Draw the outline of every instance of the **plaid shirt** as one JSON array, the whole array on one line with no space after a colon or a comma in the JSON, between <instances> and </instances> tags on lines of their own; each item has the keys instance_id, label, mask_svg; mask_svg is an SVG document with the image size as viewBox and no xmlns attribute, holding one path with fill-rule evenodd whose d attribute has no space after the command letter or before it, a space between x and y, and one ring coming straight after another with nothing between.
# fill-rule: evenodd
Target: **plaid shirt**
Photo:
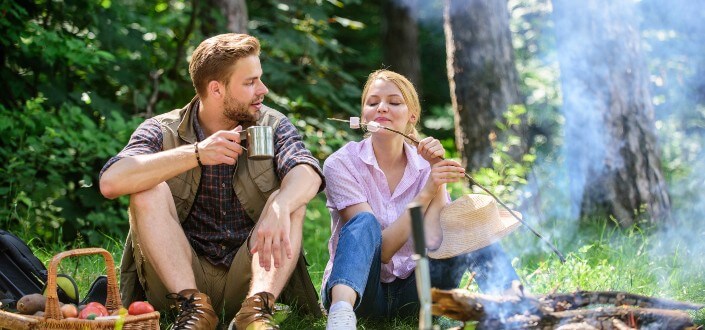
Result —
<instances>
[{"instance_id":1,"label":"plaid shirt","mask_svg":"<svg viewBox=\"0 0 705 330\"><path fill-rule=\"evenodd\" d=\"M247 214L236 195L232 185L235 167L227 164L220 165L203 166L199 190L190 213L182 226L191 245L198 255L205 256L212 264L229 267L239 247L244 243L255 223ZM293 124L286 118L281 121L275 132L275 171L280 180L295 166L301 164L309 164L323 178L319 163L305 147L301 138ZM120 153L109 160L101 171L101 175L113 164L124 157L161 152L163 148L163 137L160 125L155 119L149 118L136 129L127 145ZM194 113L193 125L200 142L205 136ZM198 111L197 104L192 111Z\"/></svg>"}]
</instances>

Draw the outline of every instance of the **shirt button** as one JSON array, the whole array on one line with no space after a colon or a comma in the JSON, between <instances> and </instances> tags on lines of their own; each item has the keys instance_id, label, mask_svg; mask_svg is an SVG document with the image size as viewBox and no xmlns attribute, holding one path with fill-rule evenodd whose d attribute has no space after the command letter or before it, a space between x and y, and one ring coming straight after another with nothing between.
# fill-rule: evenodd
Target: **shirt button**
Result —
<instances>
[{"instance_id":1,"label":"shirt button","mask_svg":"<svg viewBox=\"0 0 705 330\"><path fill-rule=\"evenodd\" d=\"M223 245L221 245L221 249L224 250L227 248Z\"/></svg>"},{"instance_id":2,"label":"shirt button","mask_svg":"<svg viewBox=\"0 0 705 330\"><path fill-rule=\"evenodd\" d=\"M225 188L226 186L225 182L222 183L222 188Z\"/></svg>"},{"instance_id":3,"label":"shirt button","mask_svg":"<svg viewBox=\"0 0 705 330\"><path fill-rule=\"evenodd\" d=\"M222 211L222 214L225 215L226 215L226 211Z\"/></svg>"}]
</instances>

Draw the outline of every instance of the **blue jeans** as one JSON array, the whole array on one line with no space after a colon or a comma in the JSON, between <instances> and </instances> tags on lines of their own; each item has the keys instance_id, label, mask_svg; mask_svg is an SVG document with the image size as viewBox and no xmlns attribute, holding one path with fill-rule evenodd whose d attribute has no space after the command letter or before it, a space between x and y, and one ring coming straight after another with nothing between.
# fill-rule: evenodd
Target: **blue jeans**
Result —
<instances>
[{"instance_id":1,"label":"blue jeans","mask_svg":"<svg viewBox=\"0 0 705 330\"><path fill-rule=\"evenodd\" d=\"M397 279L390 283L381 283L381 253L382 231L379 223L372 213L361 212L349 220L341 229L332 270L322 294L322 300L325 308L329 309L332 301L330 296L332 287L338 284L343 284L352 288L359 295L354 307L357 317L386 318L400 316L417 316L420 307L414 272L407 279ZM507 256L499 244L495 243L479 250L447 259L429 259L431 279L431 286L440 289L448 289L457 288L465 272L470 269L476 272L475 280L482 291L489 294L498 294L511 286L511 282L519 279Z\"/></svg>"}]
</instances>

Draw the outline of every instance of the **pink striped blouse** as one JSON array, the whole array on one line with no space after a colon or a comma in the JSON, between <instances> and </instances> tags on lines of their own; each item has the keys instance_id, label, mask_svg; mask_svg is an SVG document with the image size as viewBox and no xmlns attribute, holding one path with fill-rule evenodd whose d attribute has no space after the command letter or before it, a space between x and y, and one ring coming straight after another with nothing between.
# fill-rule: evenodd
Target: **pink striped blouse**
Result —
<instances>
[{"instance_id":1,"label":"pink striped blouse","mask_svg":"<svg viewBox=\"0 0 705 330\"><path fill-rule=\"evenodd\" d=\"M374 214L384 230L406 210L407 206L422 189L427 181L430 170L430 164L417 154L415 147L405 143L404 148L408 161L402 178L394 192L390 193L385 175L380 168L375 157L370 138L357 142L349 142L325 160L323 172L327 182L325 192L327 199L327 206L331 214L331 227L332 235L328 245L330 256L323 277L323 289L331 272L337 246L339 233L342 226L341 216L338 211L352 205L365 202L369 204ZM381 281L385 283L393 282L397 278L406 278L414 271L416 264L412 259L413 251L412 239L410 237L400 250L394 255L389 263L381 265Z\"/></svg>"}]
</instances>

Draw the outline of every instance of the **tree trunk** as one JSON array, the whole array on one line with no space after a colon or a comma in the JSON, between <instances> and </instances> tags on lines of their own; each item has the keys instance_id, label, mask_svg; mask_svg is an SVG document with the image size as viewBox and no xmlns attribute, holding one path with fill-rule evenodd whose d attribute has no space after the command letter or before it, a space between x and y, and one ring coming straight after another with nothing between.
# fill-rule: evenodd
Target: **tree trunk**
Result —
<instances>
[{"instance_id":1,"label":"tree trunk","mask_svg":"<svg viewBox=\"0 0 705 330\"><path fill-rule=\"evenodd\" d=\"M416 21L417 15L416 10L418 0L383 0L383 20L382 29L384 49L384 65L390 69L405 76L416 86L417 90L420 94L421 78L420 56L418 46L418 26Z\"/></svg>"},{"instance_id":2,"label":"tree trunk","mask_svg":"<svg viewBox=\"0 0 705 330\"><path fill-rule=\"evenodd\" d=\"M647 211L653 221L668 217L670 201L661 169L660 155L656 143L653 108L648 87L648 73L641 59L640 39L633 4L627 0L591 0L579 1L555 0L554 7L563 93L563 112L565 116L565 138L566 160L570 181L574 216L591 214L597 211L612 214L623 227L634 223L641 212Z\"/></svg>"},{"instance_id":3,"label":"tree trunk","mask_svg":"<svg viewBox=\"0 0 705 330\"><path fill-rule=\"evenodd\" d=\"M206 15L202 21L201 31L206 37L210 37L216 34L223 32L222 27L217 26L218 18L225 17L225 28L227 32L238 33L247 33L248 14L247 7L245 0L205 0L203 3L205 7L201 11Z\"/></svg>"},{"instance_id":4,"label":"tree trunk","mask_svg":"<svg viewBox=\"0 0 705 330\"><path fill-rule=\"evenodd\" d=\"M223 10L226 16L227 20L227 29L229 32L240 33L248 33L247 25L248 21L248 17L247 6L245 0L221 0Z\"/></svg>"},{"instance_id":5,"label":"tree trunk","mask_svg":"<svg viewBox=\"0 0 705 330\"><path fill-rule=\"evenodd\" d=\"M446 37L447 69L450 86L452 104L455 114L455 127L456 142L467 171L491 165L490 153L493 140L496 136L495 123L507 109L509 105L519 102L518 76L514 63L514 57L509 26L509 15L506 0L446 0L444 15L444 26Z\"/></svg>"}]
</instances>

